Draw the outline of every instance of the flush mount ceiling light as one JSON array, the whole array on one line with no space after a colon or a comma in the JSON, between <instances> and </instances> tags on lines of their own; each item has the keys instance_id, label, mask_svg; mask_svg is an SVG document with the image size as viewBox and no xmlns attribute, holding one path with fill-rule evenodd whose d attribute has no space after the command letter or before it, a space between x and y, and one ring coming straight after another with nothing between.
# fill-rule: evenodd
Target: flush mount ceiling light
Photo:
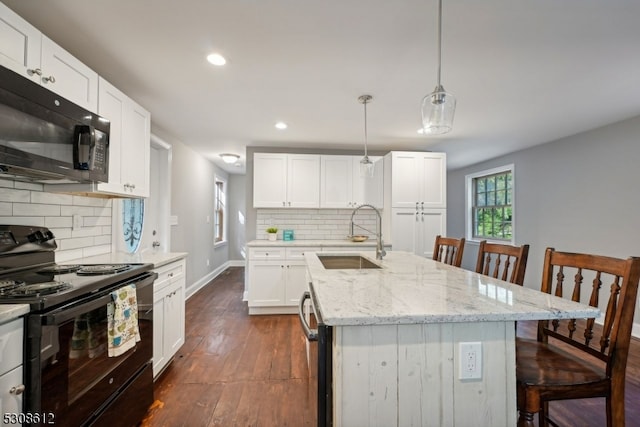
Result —
<instances>
[{"instance_id":1,"label":"flush mount ceiling light","mask_svg":"<svg viewBox=\"0 0 640 427\"><path fill-rule=\"evenodd\" d=\"M438 13L438 55L437 84L433 92L424 97L422 103L422 121L425 134L444 134L452 130L452 125L455 111L456 101L455 97L446 91L441 84L441 71L442 23L442 0L439 0Z\"/></svg>"},{"instance_id":2,"label":"flush mount ceiling light","mask_svg":"<svg viewBox=\"0 0 640 427\"><path fill-rule=\"evenodd\" d=\"M374 166L373 162L369 159L367 151L367 103L372 101L372 95L361 95L357 100L364 105L364 157L360 161L360 177L372 178L374 174Z\"/></svg>"},{"instance_id":3,"label":"flush mount ceiling light","mask_svg":"<svg viewBox=\"0 0 640 427\"><path fill-rule=\"evenodd\" d=\"M207 56L207 61L216 66L222 66L226 64L226 59L221 55L217 53L213 53Z\"/></svg>"},{"instance_id":4,"label":"flush mount ceiling light","mask_svg":"<svg viewBox=\"0 0 640 427\"><path fill-rule=\"evenodd\" d=\"M234 154L224 153L226 154L221 154L220 156L225 163L229 164L233 164L237 162L241 156Z\"/></svg>"},{"instance_id":5,"label":"flush mount ceiling light","mask_svg":"<svg viewBox=\"0 0 640 427\"><path fill-rule=\"evenodd\" d=\"M287 129L288 125L286 123L282 122L277 122L275 125L276 128L280 130L282 130Z\"/></svg>"}]
</instances>

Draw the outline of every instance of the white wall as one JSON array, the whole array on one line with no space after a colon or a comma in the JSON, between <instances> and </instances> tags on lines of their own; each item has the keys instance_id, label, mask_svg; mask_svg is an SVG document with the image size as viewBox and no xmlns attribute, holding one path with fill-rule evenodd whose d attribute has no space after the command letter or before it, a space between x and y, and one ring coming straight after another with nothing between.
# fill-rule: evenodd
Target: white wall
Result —
<instances>
[{"instance_id":1,"label":"white wall","mask_svg":"<svg viewBox=\"0 0 640 427\"><path fill-rule=\"evenodd\" d=\"M640 256L640 167L638 163L640 156L640 116L628 120L518 152L448 173L448 201L447 234L453 236L465 236L465 175L490 168L513 163L515 167L515 236L517 244L531 244L524 286L539 289L541 280L544 250L550 246L558 250L599 254L617 257ZM473 269L476 261L477 246L466 245L463 267ZM640 306L637 306L635 323L640 333Z\"/></svg>"},{"instance_id":2,"label":"white wall","mask_svg":"<svg viewBox=\"0 0 640 427\"><path fill-rule=\"evenodd\" d=\"M58 247L56 254L56 262L62 262L88 256L110 253L111 249L112 201L107 199L86 197L64 194L47 193L42 191L42 185L9 180L0 179L0 224L9 224L43 226L48 228L54 233ZM79 215L80 227L73 227L73 215Z\"/></svg>"}]
</instances>

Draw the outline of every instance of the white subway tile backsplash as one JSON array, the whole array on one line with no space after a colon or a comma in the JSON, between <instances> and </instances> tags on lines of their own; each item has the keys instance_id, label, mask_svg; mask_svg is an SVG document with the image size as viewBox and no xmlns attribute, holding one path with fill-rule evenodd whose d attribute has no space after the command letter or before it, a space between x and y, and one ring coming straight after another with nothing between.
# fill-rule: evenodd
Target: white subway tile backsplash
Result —
<instances>
[{"instance_id":1,"label":"white subway tile backsplash","mask_svg":"<svg viewBox=\"0 0 640 427\"><path fill-rule=\"evenodd\" d=\"M267 239L266 228L272 226L279 228L278 238L282 240L282 229L293 229L295 240L344 240L350 232L350 220L353 209L258 209L256 221L256 239ZM373 238L377 222L377 216L372 210L364 209L358 211L354 219L355 223L372 231L372 233L368 233L356 227L356 233L368 235Z\"/></svg>"},{"instance_id":2,"label":"white subway tile backsplash","mask_svg":"<svg viewBox=\"0 0 640 427\"><path fill-rule=\"evenodd\" d=\"M44 193L42 184L37 184L6 180L0 179L0 224L10 224L40 226L44 226L48 228L55 234L58 247L56 254L56 261L61 262L79 258L85 256L102 254L111 252L112 214L112 201L108 199L87 197L66 194ZM73 215L80 215L82 226L73 230Z\"/></svg>"}]
</instances>

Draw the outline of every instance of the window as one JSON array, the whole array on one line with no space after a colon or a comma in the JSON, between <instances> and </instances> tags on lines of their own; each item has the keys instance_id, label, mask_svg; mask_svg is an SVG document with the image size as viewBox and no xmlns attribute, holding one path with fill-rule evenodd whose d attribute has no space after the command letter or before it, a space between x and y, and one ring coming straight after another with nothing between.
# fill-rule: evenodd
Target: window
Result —
<instances>
[{"instance_id":1,"label":"window","mask_svg":"<svg viewBox=\"0 0 640 427\"><path fill-rule=\"evenodd\" d=\"M226 190L226 182L216 176L215 183L215 203L214 226L215 243L225 242L226 238L225 228L226 196L225 192Z\"/></svg>"},{"instance_id":2,"label":"window","mask_svg":"<svg viewBox=\"0 0 640 427\"><path fill-rule=\"evenodd\" d=\"M514 165L492 169L467 176L467 238L471 240L490 240L514 242L513 232L514 228L514 208L513 197L514 181L513 177Z\"/></svg>"}]
</instances>

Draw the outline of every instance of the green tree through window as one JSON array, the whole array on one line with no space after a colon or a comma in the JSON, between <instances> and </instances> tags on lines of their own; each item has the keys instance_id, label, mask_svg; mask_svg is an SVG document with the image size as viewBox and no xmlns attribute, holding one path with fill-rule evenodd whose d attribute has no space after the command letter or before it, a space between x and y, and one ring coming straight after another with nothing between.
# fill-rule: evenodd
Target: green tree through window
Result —
<instances>
[{"instance_id":1,"label":"green tree through window","mask_svg":"<svg viewBox=\"0 0 640 427\"><path fill-rule=\"evenodd\" d=\"M512 240L513 228L513 214L512 199L513 187L512 170L473 178L472 237L479 239L504 240Z\"/></svg>"}]
</instances>

